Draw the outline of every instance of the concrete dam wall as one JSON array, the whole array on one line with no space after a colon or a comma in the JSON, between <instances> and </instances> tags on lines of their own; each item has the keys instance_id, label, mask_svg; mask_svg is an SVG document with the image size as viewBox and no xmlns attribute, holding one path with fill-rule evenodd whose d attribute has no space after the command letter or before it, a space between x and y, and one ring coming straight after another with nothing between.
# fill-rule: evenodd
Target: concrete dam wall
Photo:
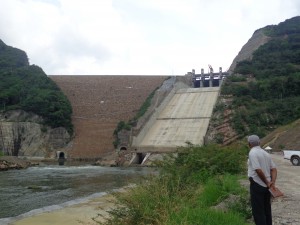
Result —
<instances>
[{"instance_id":1,"label":"concrete dam wall","mask_svg":"<svg viewBox=\"0 0 300 225\"><path fill-rule=\"evenodd\" d=\"M197 145L202 145L207 131L210 119L212 115L213 109L218 97L220 88L218 87L209 87L205 88L182 88L177 90L174 88L165 100L167 101L162 109L158 109L157 113L153 115L144 129L139 135L133 138L132 149L137 152L145 152L149 153L154 152L167 152L176 150L180 146L185 146L187 142Z\"/></svg>"}]
</instances>

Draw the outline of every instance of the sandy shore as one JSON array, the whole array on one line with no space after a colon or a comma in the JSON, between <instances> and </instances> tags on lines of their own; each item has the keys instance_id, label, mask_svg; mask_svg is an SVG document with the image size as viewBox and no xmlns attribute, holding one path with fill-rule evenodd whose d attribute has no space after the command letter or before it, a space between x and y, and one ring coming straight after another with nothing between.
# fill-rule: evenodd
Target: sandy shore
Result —
<instances>
[{"instance_id":1,"label":"sandy shore","mask_svg":"<svg viewBox=\"0 0 300 225\"><path fill-rule=\"evenodd\" d=\"M8 225L97 225L98 223L94 221L103 222L106 215L108 217L108 210L114 207L113 201L114 197L110 194L108 194L101 197L97 197L89 200L85 202L69 206L49 212L45 212L21 219L11 223ZM104 217L98 215L100 214L104 216Z\"/></svg>"}]
</instances>

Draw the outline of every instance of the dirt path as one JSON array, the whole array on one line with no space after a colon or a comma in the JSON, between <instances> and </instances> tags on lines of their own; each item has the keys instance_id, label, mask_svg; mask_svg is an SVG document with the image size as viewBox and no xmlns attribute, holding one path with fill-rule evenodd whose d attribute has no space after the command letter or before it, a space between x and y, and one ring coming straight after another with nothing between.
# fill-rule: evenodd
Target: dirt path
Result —
<instances>
[{"instance_id":1,"label":"dirt path","mask_svg":"<svg viewBox=\"0 0 300 225\"><path fill-rule=\"evenodd\" d=\"M277 166L278 172L278 176L276 184L277 187L284 192L285 196L273 200L272 206L273 220L273 225L300 225L300 166L294 166L287 160L283 159L282 155L275 154L271 154L272 157Z\"/></svg>"},{"instance_id":2,"label":"dirt path","mask_svg":"<svg viewBox=\"0 0 300 225\"><path fill-rule=\"evenodd\" d=\"M104 218L110 215L106 212L114 207L113 199L114 199L112 195L104 195L104 196L93 199L83 203L73 205L63 208L48 212L45 212L27 217L21 217L16 221L10 223L7 225L98 225L98 222L104 222Z\"/></svg>"}]
</instances>

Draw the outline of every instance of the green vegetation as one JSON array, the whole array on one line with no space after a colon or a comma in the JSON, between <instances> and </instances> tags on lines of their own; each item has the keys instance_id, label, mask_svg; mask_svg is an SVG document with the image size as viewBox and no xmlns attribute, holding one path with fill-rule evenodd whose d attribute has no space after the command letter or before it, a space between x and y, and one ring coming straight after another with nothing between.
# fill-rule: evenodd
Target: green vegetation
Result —
<instances>
[{"instance_id":1,"label":"green vegetation","mask_svg":"<svg viewBox=\"0 0 300 225\"><path fill-rule=\"evenodd\" d=\"M157 89L157 88L151 93L150 94L142 105L134 118L135 121L142 117L146 112L147 111L151 104L151 102L155 93L155 92Z\"/></svg>"},{"instance_id":2,"label":"green vegetation","mask_svg":"<svg viewBox=\"0 0 300 225\"><path fill-rule=\"evenodd\" d=\"M147 98L138 111L134 118L128 121L129 122L121 121L119 122L116 129L115 129L113 133L115 138L113 144L115 148L119 145L120 141L118 137L118 133L122 130L127 130L129 131L133 125L134 126L137 122L137 120L143 116L146 112L150 106L154 95L157 88L147 97Z\"/></svg>"},{"instance_id":3,"label":"green vegetation","mask_svg":"<svg viewBox=\"0 0 300 225\"><path fill-rule=\"evenodd\" d=\"M240 174L245 174L246 157L247 151L245 146L225 147L220 147L216 145L206 146L202 147L189 145L188 147L180 148L177 155L169 155L164 161L157 164L160 169L160 174L147 179L146 181L129 190L125 193L118 193L116 196L118 203L118 207L110 212L111 218L104 224L109 225L127 225L140 225L144 224L161 225L191 224L206 225L238 225L247 224L247 219L250 218L250 212L248 200L248 194L246 190L240 186L239 181ZM229 198L231 196L235 196L235 200L228 202L226 212L212 208L219 203Z\"/></svg>"},{"instance_id":4,"label":"green vegetation","mask_svg":"<svg viewBox=\"0 0 300 225\"><path fill-rule=\"evenodd\" d=\"M52 127L65 127L72 135L73 129L71 121L72 108L67 98L53 81L49 79L42 69L35 65L29 65L26 53L18 49L16 49L6 45L0 40L0 112L4 112L10 110L20 109L25 111L32 112L44 118L45 125L48 125Z\"/></svg>"},{"instance_id":5,"label":"green vegetation","mask_svg":"<svg viewBox=\"0 0 300 225\"><path fill-rule=\"evenodd\" d=\"M113 144L116 149L117 147L120 143L120 141L118 137L118 133L122 130L128 130L128 131L130 130L132 126L130 122L126 123L125 121L120 121L117 126L117 127L114 131L115 141L114 140Z\"/></svg>"},{"instance_id":6,"label":"green vegetation","mask_svg":"<svg viewBox=\"0 0 300 225\"><path fill-rule=\"evenodd\" d=\"M278 126L287 124L299 118L300 116L300 17L295 17L285 21L276 26L269 26L262 29L266 34L271 37L271 40L256 50L251 61L242 61L236 64L235 75L226 82L222 89L222 94L233 96L233 102L231 106L234 112L232 120L232 124L235 129L242 137L250 133L256 133L261 136L263 136ZM248 82L243 81L240 77L248 78Z\"/></svg>"}]
</instances>

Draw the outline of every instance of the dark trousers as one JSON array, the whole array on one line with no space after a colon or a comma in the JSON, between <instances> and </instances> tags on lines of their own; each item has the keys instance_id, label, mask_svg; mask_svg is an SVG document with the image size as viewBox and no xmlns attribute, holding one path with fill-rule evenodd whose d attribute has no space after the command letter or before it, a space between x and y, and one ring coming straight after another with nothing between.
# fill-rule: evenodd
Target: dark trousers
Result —
<instances>
[{"instance_id":1,"label":"dark trousers","mask_svg":"<svg viewBox=\"0 0 300 225\"><path fill-rule=\"evenodd\" d=\"M271 202L271 195L268 189L268 188L262 186L256 183L252 180L251 182L250 180L250 191L251 199L252 213L256 225L272 225L272 221Z\"/></svg>"}]
</instances>

